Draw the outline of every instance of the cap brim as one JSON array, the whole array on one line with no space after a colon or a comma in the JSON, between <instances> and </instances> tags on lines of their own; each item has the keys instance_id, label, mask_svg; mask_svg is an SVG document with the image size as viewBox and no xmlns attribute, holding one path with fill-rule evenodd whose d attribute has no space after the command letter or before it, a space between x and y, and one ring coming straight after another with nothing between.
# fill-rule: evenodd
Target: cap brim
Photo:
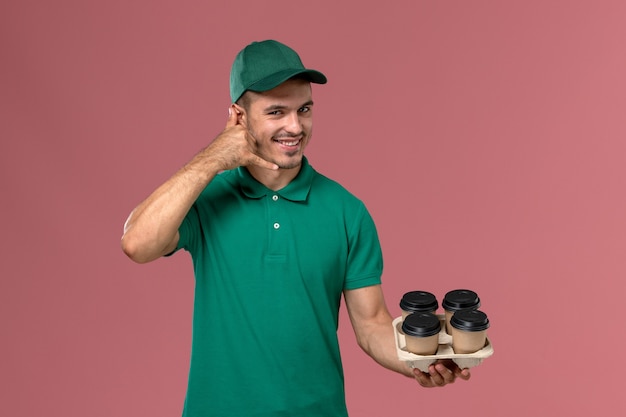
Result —
<instances>
[{"instance_id":1,"label":"cap brim","mask_svg":"<svg viewBox=\"0 0 626 417\"><path fill-rule=\"evenodd\" d=\"M258 81L248 87L247 90L258 92L268 91L278 86L289 79L298 76L308 80L313 83L324 84L328 81L325 75L318 71L310 69L288 69L273 74Z\"/></svg>"}]
</instances>

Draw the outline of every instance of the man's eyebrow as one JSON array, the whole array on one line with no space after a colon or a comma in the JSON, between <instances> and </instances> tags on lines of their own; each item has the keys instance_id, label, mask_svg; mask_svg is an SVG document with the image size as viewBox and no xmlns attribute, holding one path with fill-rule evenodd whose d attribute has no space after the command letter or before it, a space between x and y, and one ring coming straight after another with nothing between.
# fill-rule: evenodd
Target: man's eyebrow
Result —
<instances>
[{"instance_id":1,"label":"man's eyebrow","mask_svg":"<svg viewBox=\"0 0 626 417\"><path fill-rule=\"evenodd\" d=\"M287 108L289 107L283 104L275 104L269 106L264 109L265 112L269 112L277 110L282 110ZM309 100L297 108L308 107L306 106L311 106L314 104L312 100Z\"/></svg>"}]
</instances>

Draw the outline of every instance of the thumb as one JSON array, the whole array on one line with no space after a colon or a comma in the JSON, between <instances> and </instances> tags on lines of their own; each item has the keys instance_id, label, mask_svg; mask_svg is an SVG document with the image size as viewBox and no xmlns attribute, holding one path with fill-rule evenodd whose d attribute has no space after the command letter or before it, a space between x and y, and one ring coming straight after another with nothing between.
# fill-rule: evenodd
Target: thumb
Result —
<instances>
[{"instance_id":1,"label":"thumb","mask_svg":"<svg viewBox=\"0 0 626 417\"><path fill-rule=\"evenodd\" d=\"M237 125L238 113L237 109L235 107L233 103L228 109L228 119L226 124L226 128L235 126Z\"/></svg>"}]
</instances>

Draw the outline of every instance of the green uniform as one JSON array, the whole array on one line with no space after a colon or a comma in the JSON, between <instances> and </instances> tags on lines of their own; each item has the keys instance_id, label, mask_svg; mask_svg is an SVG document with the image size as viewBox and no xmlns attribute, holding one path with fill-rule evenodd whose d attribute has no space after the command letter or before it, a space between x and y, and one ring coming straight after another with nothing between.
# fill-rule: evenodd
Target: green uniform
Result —
<instances>
[{"instance_id":1,"label":"green uniform","mask_svg":"<svg viewBox=\"0 0 626 417\"><path fill-rule=\"evenodd\" d=\"M337 183L317 173L304 158L301 171L289 185L278 191L272 191L255 180L244 167L217 175L199 197L181 225L179 246L191 252L196 277L191 361L187 394L183 417L324 417L347 416L344 393L343 374L337 337L338 313L342 291L378 284L382 273L382 255L375 226L364 204Z\"/></svg>"}]
</instances>

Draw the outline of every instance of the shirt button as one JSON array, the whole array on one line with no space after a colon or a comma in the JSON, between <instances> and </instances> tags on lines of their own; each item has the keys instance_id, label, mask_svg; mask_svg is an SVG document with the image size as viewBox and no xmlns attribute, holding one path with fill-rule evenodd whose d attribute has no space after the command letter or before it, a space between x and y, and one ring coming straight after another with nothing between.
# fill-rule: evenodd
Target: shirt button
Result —
<instances>
[{"instance_id":1,"label":"shirt button","mask_svg":"<svg viewBox=\"0 0 626 417\"><path fill-rule=\"evenodd\" d=\"M273 227L275 228L273 229L278 229L280 228L280 224L278 223L274 223Z\"/></svg>"},{"instance_id":2,"label":"shirt button","mask_svg":"<svg viewBox=\"0 0 626 417\"><path fill-rule=\"evenodd\" d=\"M279 197L277 196L279 195L273 195L272 197L273 201L277 201Z\"/></svg>"}]
</instances>

